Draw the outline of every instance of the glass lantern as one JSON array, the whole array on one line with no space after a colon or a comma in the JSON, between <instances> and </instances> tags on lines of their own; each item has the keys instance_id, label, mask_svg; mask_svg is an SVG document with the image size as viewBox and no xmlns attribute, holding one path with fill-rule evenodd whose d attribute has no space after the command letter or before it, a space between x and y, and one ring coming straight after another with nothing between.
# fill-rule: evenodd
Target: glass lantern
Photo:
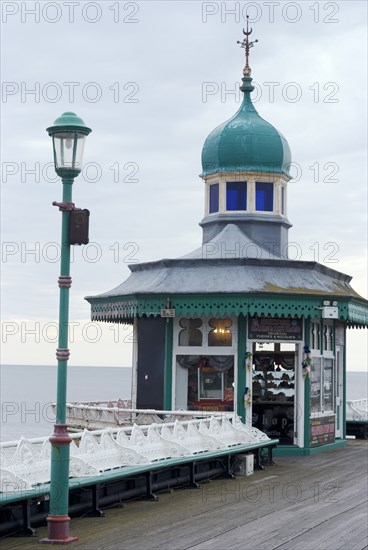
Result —
<instances>
[{"instance_id":1,"label":"glass lantern","mask_svg":"<svg viewBox=\"0 0 368 550\"><path fill-rule=\"evenodd\" d=\"M91 132L91 129L85 126L84 122L75 113L67 112L57 119L52 127L47 128L47 131L53 140L54 163L56 173L61 177L75 177L81 172L85 140L86 136Z\"/></svg>"}]
</instances>

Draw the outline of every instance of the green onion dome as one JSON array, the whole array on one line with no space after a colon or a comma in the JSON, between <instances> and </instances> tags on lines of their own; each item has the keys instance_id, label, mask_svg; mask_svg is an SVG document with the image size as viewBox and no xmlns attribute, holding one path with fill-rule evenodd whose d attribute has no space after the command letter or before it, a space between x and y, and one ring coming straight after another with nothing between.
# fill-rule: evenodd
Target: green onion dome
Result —
<instances>
[{"instance_id":1,"label":"green onion dome","mask_svg":"<svg viewBox=\"0 0 368 550\"><path fill-rule=\"evenodd\" d=\"M289 175L291 159L291 154L289 146L285 138L278 130L259 115L252 102L250 94L255 89L251 84L250 69L243 79L243 84L240 88L244 94L242 105L235 115L227 121L220 125L211 132L205 141L202 152L202 177L212 174L226 172L240 172L244 171L267 172Z\"/></svg>"}]
</instances>

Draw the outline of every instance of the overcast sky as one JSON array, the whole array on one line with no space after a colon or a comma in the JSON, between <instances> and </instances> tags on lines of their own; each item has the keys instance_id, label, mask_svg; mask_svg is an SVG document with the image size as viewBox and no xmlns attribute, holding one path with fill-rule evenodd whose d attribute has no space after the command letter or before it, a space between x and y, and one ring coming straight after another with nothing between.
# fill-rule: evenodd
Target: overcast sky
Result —
<instances>
[{"instance_id":1,"label":"overcast sky","mask_svg":"<svg viewBox=\"0 0 368 550\"><path fill-rule=\"evenodd\" d=\"M129 274L128 263L180 256L200 246L202 232L198 224L204 213L204 185L199 177L201 148L208 133L238 110L240 96L233 93L240 82L245 55L238 45L248 12L258 43L251 53L252 76L256 85L255 105L261 115L283 133L292 149L294 180L288 184L288 216L293 225L288 239L297 245L289 252L304 261L313 259L353 276L352 286L366 297L367 176L366 171L366 1L358 2L119 2L2 2L2 323L2 364L54 364L58 294L57 282L61 216L51 201L61 200L62 186L53 173L51 142L45 130L63 111L75 111L93 130L85 145L85 170L75 181L73 192L76 206L90 209L90 245L74 249L69 320L74 321L70 365L131 365L130 331L123 327L89 323L90 306L82 297L107 291L122 282ZM366 332L349 330L348 370L366 370Z\"/></svg>"}]
</instances>

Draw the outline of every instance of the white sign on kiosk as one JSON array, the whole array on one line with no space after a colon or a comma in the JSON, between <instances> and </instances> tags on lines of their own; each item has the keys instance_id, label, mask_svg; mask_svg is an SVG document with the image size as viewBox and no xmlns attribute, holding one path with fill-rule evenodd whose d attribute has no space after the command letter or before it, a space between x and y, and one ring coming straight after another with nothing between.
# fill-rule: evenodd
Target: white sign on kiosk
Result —
<instances>
[{"instance_id":1,"label":"white sign on kiosk","mask_svg":"<svg viewBox=\"0 0 368 550\"><path fill-rule=\"evenodd\" d=\"M322 309L322 318L325 319L338 319L338 307L332 306L324 306Z\"/></svg>"}]
</instances>

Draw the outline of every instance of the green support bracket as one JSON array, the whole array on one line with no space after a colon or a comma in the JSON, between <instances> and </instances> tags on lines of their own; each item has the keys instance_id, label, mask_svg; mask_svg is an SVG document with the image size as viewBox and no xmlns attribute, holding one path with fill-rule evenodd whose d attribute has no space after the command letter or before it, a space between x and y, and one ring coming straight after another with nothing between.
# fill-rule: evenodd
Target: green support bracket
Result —
<instances>
[{"instance_id":1,"label":"green support bracket","mask_svg":"<svg viewBox=\"0 0 368 550\"><path fill-rule=\"evenodd\" d=\"M343 405L342 403L343 409L343 439L346 439L346 365L347 367L346 360L346 324L344 327L344 337L343 358Z\"/></svg>"},{"instance_id":2,"label":"green support bracket","mask_svg":"<svg viewBox=\"0 0 368 550\"><path fill-rule=\"evenodd\" d=\"M238 319L238 366L237 389L237 414L241 417L243 422L245 422L244 392L246 384L246 375L245 364L246 346L247 338L246 325L247 321L245 315L240 315Z\"/></svg>"},{"instance_id":3,"label":"green support bracket","mask_svg":"<svg viewBox=\"0 0 368 550\"><path fill-rule=\"evenodd\" d=\"M172 385L173 351L173 318L166 318L165 339L165 352L164 375L164 410L172 410Z\"/></svg>"},{"instance_id":4,"label":"green support bracket","mask_svg":"<svg viewBox=\"0 0 368 550\"><path fill-rule=\"evenodd\" d=\"M304 381L304 448L310 448L310 380L308 376ZM305 331L304 344L310 346L310 334L311 318L309 317L305 319ZM297 367L300 368L300 366Z\"/></svg>"}]
</instances>

